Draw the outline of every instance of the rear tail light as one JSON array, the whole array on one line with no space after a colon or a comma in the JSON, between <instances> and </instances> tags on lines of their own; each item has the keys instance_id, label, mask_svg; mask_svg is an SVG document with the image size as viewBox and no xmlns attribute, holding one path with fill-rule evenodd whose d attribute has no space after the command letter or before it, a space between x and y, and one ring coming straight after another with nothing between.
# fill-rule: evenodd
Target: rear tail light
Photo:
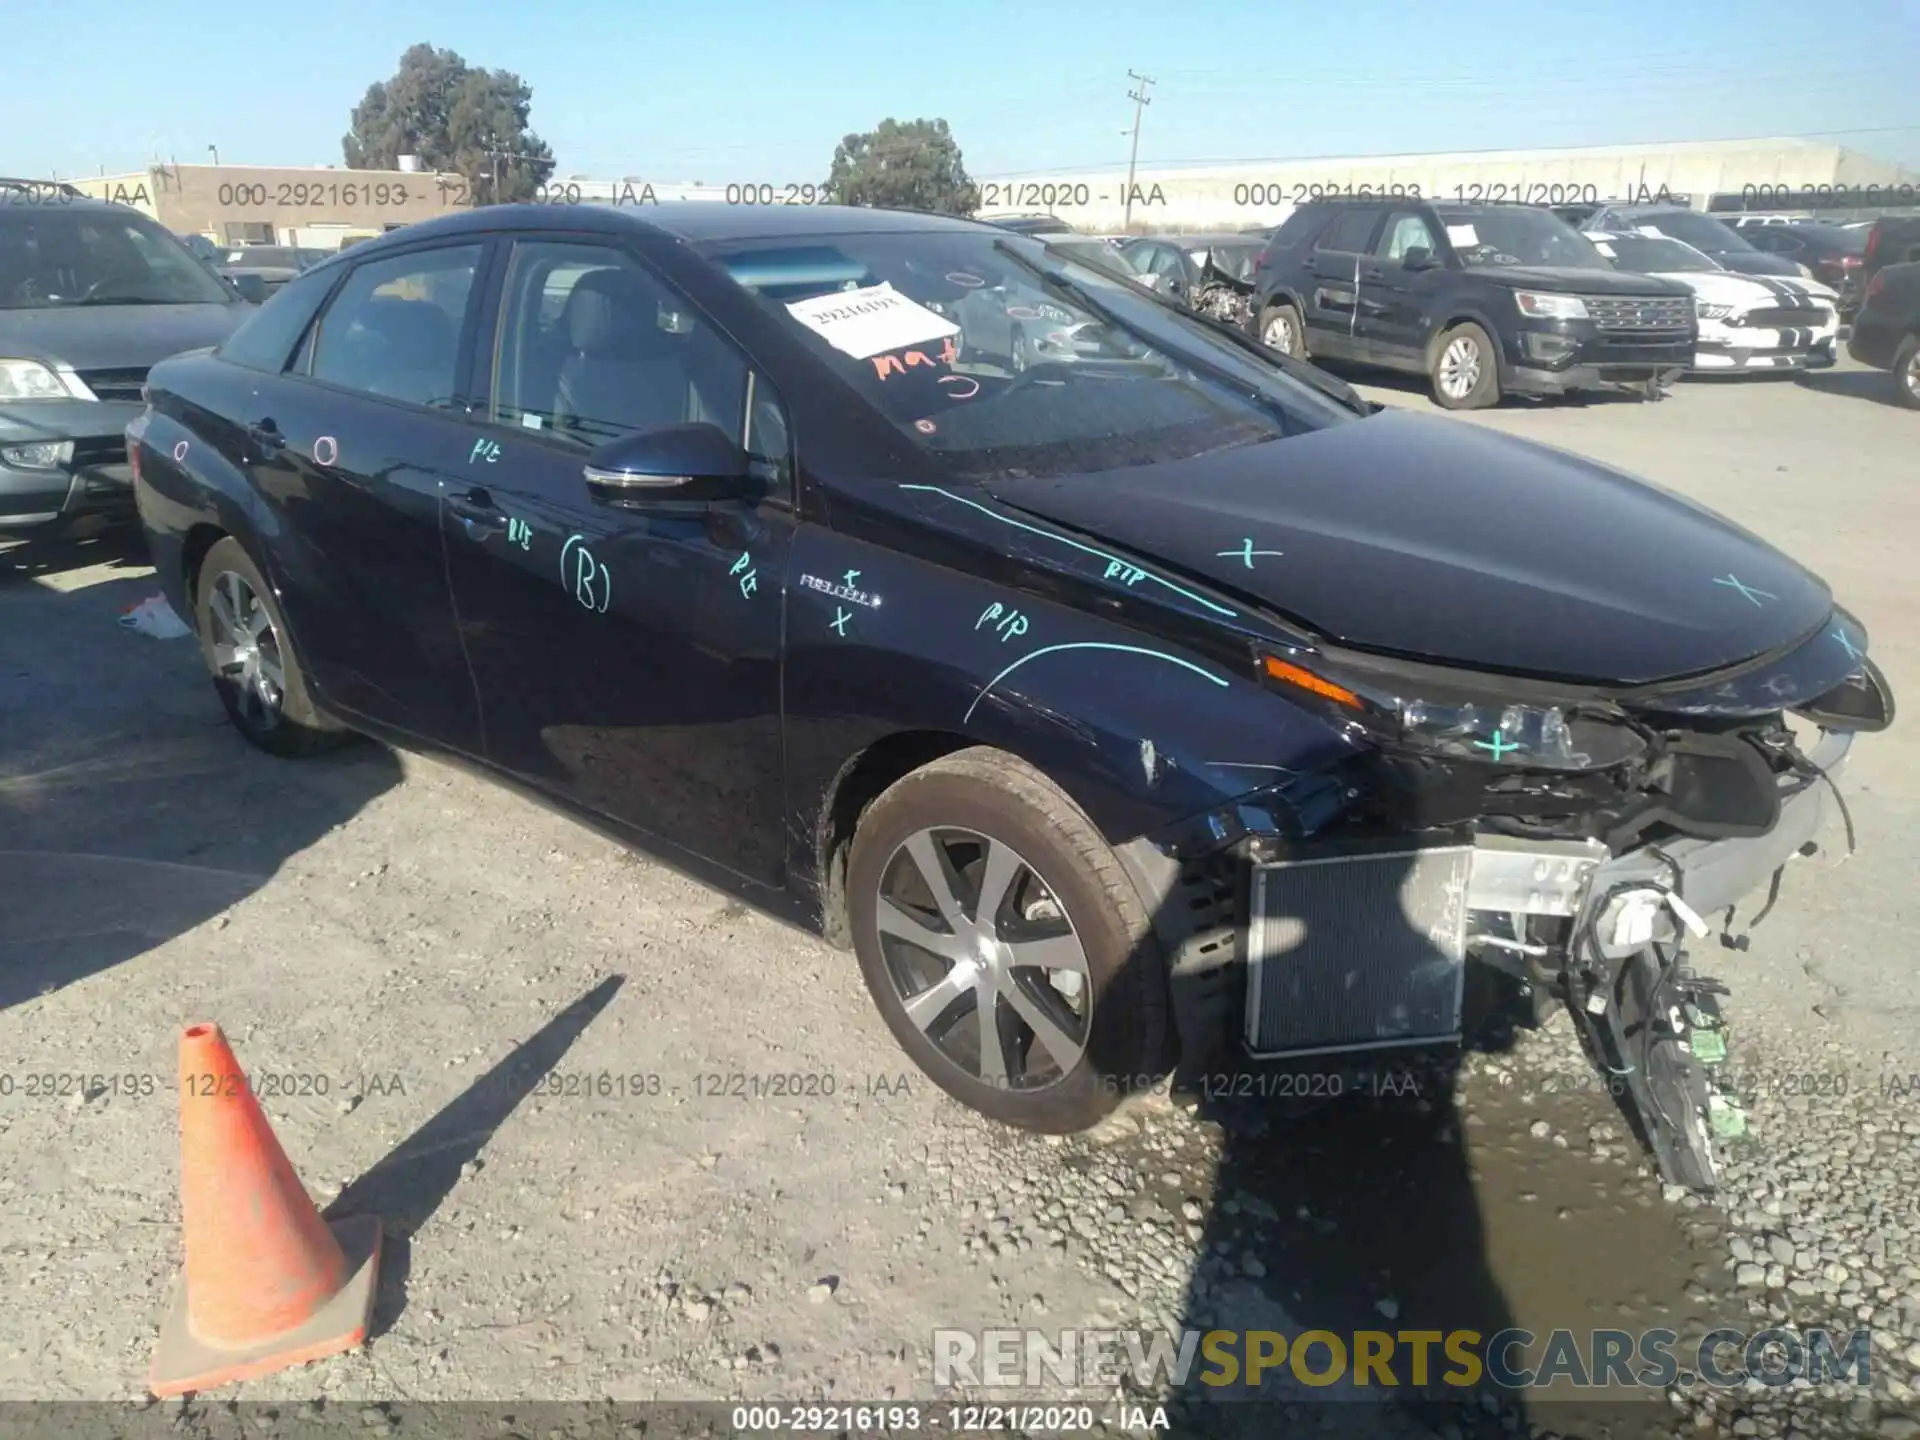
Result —
<instances>
[{"instance_id":1,"label":"rear tail light","mask_svg":"<svg viewBox=\"0 0 1920 1440\"><path fill-rule=\"evenodd\" d=\"M140 446L137 441L128 445L128 456L132 477L136 484L141 483L141 469Z\"/></svg>"},{"instance_id":2,"label":"rear tail light","mask_svg":"<svg viewBox=\"0 0 1920 1440\"><path fill-rule=\"evenodd\" d=\"M1870 262L1875 255L1881 234L1880 227L1876 225L1869 230L1863 256L1864 261Z\"/></svg>"},{"instance_id":3,"label":"rear tail light","mask_svg":"<svg viewBox=\"0 0 1920 1440\"><path fill-rule=\"evenodd\" d=\"M1842 268L1855 268L1861 265L1862 261L1861 257L1853 255L1847 255L1840 258L1839 263Z\"/></svg>"}]
</instances>

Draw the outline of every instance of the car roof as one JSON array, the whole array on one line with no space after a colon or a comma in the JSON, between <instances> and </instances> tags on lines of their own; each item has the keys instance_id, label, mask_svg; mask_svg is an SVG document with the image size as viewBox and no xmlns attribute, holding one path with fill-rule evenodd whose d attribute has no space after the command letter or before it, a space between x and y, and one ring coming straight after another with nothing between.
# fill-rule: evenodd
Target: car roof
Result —
<instances>
[{"instance_id":1,"label":"car roof","mask_svg":"<svg viewBox=\"0 0 1920 1440\"><path fill-rule=\"evenodd\" d=\"M734 241L883 233L994 233L996 227L959 218L916 211L833 205L754 207L704 201L678 201L627 205L585 203L558 208L550 204L513 204L481 207L419 222L353 247L357 262L382 251L432 238L495 232L568 230L616 234L663 235L701 245Z\"/></svg>"}]
</instances>

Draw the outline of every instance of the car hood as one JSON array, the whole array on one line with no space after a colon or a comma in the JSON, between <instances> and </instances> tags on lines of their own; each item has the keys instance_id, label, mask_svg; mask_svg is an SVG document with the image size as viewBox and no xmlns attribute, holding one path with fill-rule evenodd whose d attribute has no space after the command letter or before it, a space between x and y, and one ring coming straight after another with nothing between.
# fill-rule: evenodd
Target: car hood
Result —
<instances>
[{"instance_id":1,"label":"car hood","mask_svg":"<svg viewBox=\"0 0 1920 1440\"><path fill-rule=\"evenodd\" d=\"M241 303L209 304L69 306L0 311L0 353L66 364L76 370L146 368L177 352L219 344L255 307Z\"/></svg>"},{"instance_id":2,"label":"car hood","mask_svg":"<svg viewBox=\"0 0 1920 1440\"><path fill-rule=\"evenodd\" d=\"M1600 684L1637 684L1699 674L1773 650L1811 632L1831 614L1832 598L1820 579L1746 530L1691 501L1595 462L1465 422L1389 410L1366 419L1178 463L1052 478L995 481L988 489L1005 503L1164 562L1256 600L1342 645L1492 670Z\"/></svg>"},{"instance_id":3,"label":"car hood","mask_svg":"<svg viewBox=\"0 0 1920 1440\"><path fill-rule=\"evenodd\" d=\"M1542 266L1470 266L1466 273L1507 286L1557 293L1634 296L1667 295L1682 293L1670 283L1648 275L1607 269Z\"/></svg>"},{"instance_id":4,"label":"car hood","mask_svg":"<svg viewBox=\"0 0 1920 1440\"><path fill-rule=\"evenodd\" d=\"M1729 270L1748 275L1761 276L1800 277L1799 265L1784 256L1756 250L1748 251L1727 251L1709 252L1715 260Z\"/></svg>"},{"instance_id":5,"label":"car hood","mask_svg":"<svg viewBox=\"0 0 1920 1440\"><path fill-rule=\"evenodd\" d=\"M1811 298L1831 304L1837 301L1837 293L1824 283L1797 278L1748 276L1725 271L1672 272L1664 277L1686 285L1708 303L1731 305L1741 310L1799 304Z\"/></svg>"}]
</instances>

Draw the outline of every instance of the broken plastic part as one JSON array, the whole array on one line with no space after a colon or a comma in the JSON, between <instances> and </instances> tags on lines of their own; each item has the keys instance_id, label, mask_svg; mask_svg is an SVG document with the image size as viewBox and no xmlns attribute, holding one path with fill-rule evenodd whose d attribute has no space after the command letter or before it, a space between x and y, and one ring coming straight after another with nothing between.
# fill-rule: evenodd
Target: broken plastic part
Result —
<instances>
[{"instance_id":1,"label":"broken plastic part","mask_svg":"<svg viewBox=\"0 0 1920 1440\"><path fill-rule=\"evenodd\" d=\"M1724 1037L1719 1031L1710 1029L1694 1030L1688 1039L1693 1056L1703 1064L1712 1065L1723 1064L1727 1057L1727 1048Z\"/></svg>"},{"instance_id":2,"label":"broken plastic part","mask_svg":"<svg viewBox=\"0 0 1920 1440\"><path fill-rule=\"evenodd\" d=\"M1715 1136L1724 1139L1738 1138L1745 1135L1748 1129L1747 1118L1741 1108L1717 1094L1708 1098L1708 1122Z\"/></svg>"}]
</instances>

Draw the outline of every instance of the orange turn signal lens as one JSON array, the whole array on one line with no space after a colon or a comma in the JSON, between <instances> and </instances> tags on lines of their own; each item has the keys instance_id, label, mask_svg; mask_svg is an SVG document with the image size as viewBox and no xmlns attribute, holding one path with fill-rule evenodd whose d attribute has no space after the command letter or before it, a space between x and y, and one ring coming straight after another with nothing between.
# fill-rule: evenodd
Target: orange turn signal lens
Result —
<instances>
[{"instance_id":1,"label":"orange turn signal lens","mask_svg":"<svg viewBox=\"0 0 1920 1440\"><path fill-rule=\"evenodd\" d=\"M1286 683L1344 706L1358 710L1365 708L1359 696L1348 689L1274 656L1269 655L1262 658L1263 669L1268 677Z\"/></svg>"}]
</instances>

